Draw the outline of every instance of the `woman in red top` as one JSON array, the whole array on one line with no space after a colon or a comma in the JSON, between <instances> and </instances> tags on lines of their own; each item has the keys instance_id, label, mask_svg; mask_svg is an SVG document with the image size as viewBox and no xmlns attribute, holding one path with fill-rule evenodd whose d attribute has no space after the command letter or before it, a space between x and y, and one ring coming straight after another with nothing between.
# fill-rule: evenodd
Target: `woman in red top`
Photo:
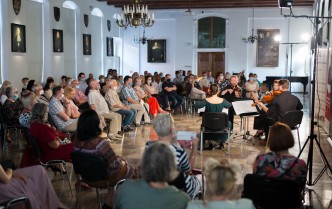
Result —
<instances>
[{"instance_id":1,"label":"woman in red top","mask_svg":"<svg viewBox=\"0 0 332 209\"><path fill-rule=\"evenodd\" d=\"M74 148L73 144L67 139L65 139L65 135L61 132L52 127L48 123L48 106L42 103L36 103L32 110L32 116L31 120L32 122L30 126L30 132L31 136L35 137L41 151L41 160L44 162L51 160L58 160L71 161L70 155L72 151L73 153Z\"/></svg>"}]
</instances>

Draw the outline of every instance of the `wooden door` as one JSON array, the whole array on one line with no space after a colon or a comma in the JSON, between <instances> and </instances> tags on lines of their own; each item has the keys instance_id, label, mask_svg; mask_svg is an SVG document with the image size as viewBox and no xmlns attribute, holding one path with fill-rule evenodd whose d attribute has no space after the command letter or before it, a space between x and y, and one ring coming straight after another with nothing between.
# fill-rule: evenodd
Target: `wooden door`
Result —
<instances>
[{"instance_id":1,"label":"wooden door","mask_svg":"<svg viewBox=\"0 0 332 209\"><path fill-rule=\"evenodd\" d=\"M198 55L198 76L202 76L202 72L210 71L212 72L212 76L215 77L218 72L222 72L225 73L225 53L223 52L199 52Z\"/></svg>"}]
</instances>

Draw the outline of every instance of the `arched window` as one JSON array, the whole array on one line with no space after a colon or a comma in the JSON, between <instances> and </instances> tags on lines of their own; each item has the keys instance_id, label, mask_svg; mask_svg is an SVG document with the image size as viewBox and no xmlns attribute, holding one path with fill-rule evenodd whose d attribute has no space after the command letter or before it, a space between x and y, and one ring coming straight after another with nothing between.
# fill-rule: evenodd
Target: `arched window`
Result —
<instances>
[{"instance_id":1,"label":"arched window","mask_svg":"<svg viewBox=\"0 0 332 209\"><path fill-rule=\"evenodd\" d=\"M212 16L210 17L206 17L198 20L198 48L225 48L226 42L225 44L226 36L226 19L220 17L216 17Z\"/></svg>"}]
</instances>

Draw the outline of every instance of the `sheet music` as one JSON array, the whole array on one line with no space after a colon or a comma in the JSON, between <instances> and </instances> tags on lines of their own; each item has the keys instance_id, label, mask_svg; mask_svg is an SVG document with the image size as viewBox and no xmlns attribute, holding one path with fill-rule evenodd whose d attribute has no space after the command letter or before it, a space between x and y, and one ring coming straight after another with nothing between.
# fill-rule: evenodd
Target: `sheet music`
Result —
<instances>
[{"instance_id":1,"label":"sheet music","mask_svg":"<svg viewBox=\"0 0 332 209\"><path fill-rule=\"evenodd\" d=\"M253 102L252 100L240 100L242 101L238 101L232 102L232 104L234 108L236 115L238 115L246 113L257 113L257 110L255 106L250 106L254 103Z\"/></svg>"}]
</instances>

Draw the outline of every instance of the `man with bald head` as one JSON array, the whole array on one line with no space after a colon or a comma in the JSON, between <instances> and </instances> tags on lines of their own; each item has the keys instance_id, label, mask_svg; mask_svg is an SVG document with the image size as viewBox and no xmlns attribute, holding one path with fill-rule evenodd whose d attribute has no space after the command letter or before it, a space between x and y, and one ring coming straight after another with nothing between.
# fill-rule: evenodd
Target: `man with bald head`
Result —
<instances>
[{"instance_id":1,"label":"man with bald head","mask_svg":"<svg viewBox=\"0 0 332 209\"><path fill-rule=\"evenodd\" d=\"M121 138L123 137L117 133L121 131L121 127L122 117L120 114L110 111L107 103L103 96L100 94L99 89L100 87L98 81L94 79L93 78L90 82L89 87L90 85L90 90L88 96L88 102L90 106L90 108L96 111L99 116L103 116L106 119L111 119L110 128L109 126L110 133L109 131L108 137L113 140L116 140L117 138Z\"/></svg>"}]
</instances>

